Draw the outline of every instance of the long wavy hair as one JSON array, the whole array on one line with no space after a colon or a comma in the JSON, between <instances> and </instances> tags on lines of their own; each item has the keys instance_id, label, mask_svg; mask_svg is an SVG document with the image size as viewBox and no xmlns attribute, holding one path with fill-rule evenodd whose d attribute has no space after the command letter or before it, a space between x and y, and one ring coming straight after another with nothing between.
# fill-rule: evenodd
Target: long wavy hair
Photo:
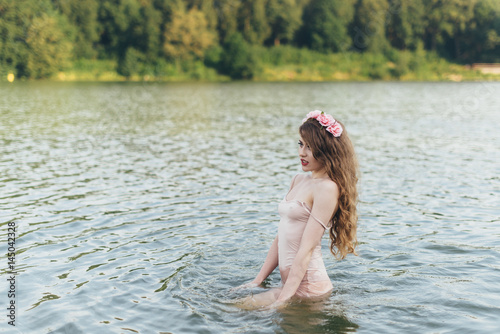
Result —
<instances>
[{"instance_id":1,"label":"long wavy hair","mask_svg":"<svg viewBox=\"0 0 500 334\"><path fill-rule=\"evenodd\" d=\"M315 159L322 164L331 180L337 184L339 190L338 207L331 218L332 226L329 231L330 239L330 250L337 259L344 259L348 253L352 253L356 255L355 248L357 244L357 238L356 236L358 216L356 207L358 198L357 186L358 176L358 164L353 145L349 138L344 126L341 122L336 121L341 124L343 131L339 137L335 137L330 133L315 119L309 118L300 126L299 131L300 135L309 146Z\"/></svg>"}]
</instances>

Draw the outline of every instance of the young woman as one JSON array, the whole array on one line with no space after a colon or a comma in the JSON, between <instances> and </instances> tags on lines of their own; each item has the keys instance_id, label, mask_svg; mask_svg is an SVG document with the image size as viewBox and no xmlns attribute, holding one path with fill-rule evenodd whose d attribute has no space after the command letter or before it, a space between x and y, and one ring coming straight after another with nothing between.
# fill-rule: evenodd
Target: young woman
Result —
<instances>
[{"instance_id":1,"label":"young woman","mask_svg":"<svg viewBox=\"0 0 500 334\"><path fill-rule=\"evenodd\" d=\"M253 308L266 306L281 307L293 297L310 298L326 296L333 288L322 259L321 250L321 240L325 230L329 231L331 241L330 250L336 258L343 259L349 253L355 253L357 216L356 206L357 196L358 165L352 144L342 124L331 116L315 109L307 115L299 129L299 156L303 171L311 173L295 175L291 183L290 190L279 205L280 222L277 235L270 248L261 270L253 281L238 288L249 288L259 286L278 265L283 285L263 293L247 297L239 301L242 308Z\"/></svg>"}]
</instances>

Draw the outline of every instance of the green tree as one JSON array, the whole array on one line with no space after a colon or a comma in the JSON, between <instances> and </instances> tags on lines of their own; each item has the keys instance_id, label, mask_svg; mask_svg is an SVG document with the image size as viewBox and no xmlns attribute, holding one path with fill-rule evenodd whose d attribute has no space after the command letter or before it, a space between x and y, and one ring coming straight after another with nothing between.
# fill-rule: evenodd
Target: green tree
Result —
<instances>
[{"instance_id":1,"label":"green tree","mask_svg":"<svg viewBox=\"0 0 500 334\"><path fill-rule=\"evenodd\" d=\"M389 0L389 21L386 29L386 33L391 45L399 49L403 50L405 49L416 50L419 44L422 41L425 29L424 22L425 8L421 1L403 0Z\"/></svg>"},{"instance_id":2,"label":"green tree","mask_svg":"<svg viewBox=\"0 0 500 334\"><path fill-rule=\"evenodd\" d=\"M463 54L461 46L469 34L471 29L471 25L473 22L474 12L474 8L478 0L452 0L449 4L449 10L448 15L453 28L450 36L448 36L451 40L453 49L450 53L457 59L463 59Z\"/></svg>"},{"instance_id":3,"label":"green tree","mask_svg":"<svg viewBox=\"0 0 500 334\"><path fill-rule=\"evenodd\" d=\"M97 18L99 5L97 0L52 0L55 6L68 20L76 29L74 56L77 58L94 58L97 53L95 49L95 45L99 39L99 26Z\"/></svg>"},{"instance_id":4,"label":"green tree","mask_svg":"<svg viewBox=\"0 0 500 334\"><path fill-rule=\"evenodd\" d=\"M295 0L268 0L266 8L267 16L271 29L271 34L270 38L274 41L274 45L279 45L282 40L288 41L292 40L296 31L300 26L301 22L302 8L295 3Z\"/></svg>"},{"instance_id":5,"label":"green tree","mask_svg":"<svg viewBox=\"0 0 500 334\"><path fill-rule=\"evenodd\" d=\"M356 48L363 51L367 51L375 53L380 53L385 52L388 48L389 44L386 37L386 26L390 17L389 4L386 0L357 0L356 8L352 32L353 40Z\"/></svg>"},{"instance_id":6,"label":"green tree","mask_svg":"<svg viewBox=\"0 0 500 334\"><path fill-rule=\"evenodd\" d=\"M467 30L460 41L461 58L466 61L473 62L500 62L500 2L493 0L479 0L475 5L473 19L469 22Z\"/></svg>"},{"instance_id":7,"label":"green tree","mask_svg":"<svg viewBox=\"0 0 500 334\"><path fill-rule=\"evenodd\" d=\"M72 56L73 38L73 32L66 19L55 11L50 0L24 0L12 1L0 0L0 65L14 71L17 77L38 78L46 78L67 66Z\"/></svg>"},{"instance_id":8,"label":"green tree","mask_svg":"<svg viewBox=\"0 0 500 334\"><path fill-rule=\"evenodd\" d=\"M26 40L29 50L26 67L30 77L39 78L46 78L68 65L73 45L71 41L68 41L60 24L57 16L51 16L46 13L42 13L39 17L34 17L27 31Z\"/></svg>"},{"instance_id":9,"label":"green tree","mask_svg":"<svg viewBox=\"0 0 500 334\"><path fill-rule=\"evenodd\" d=\"M138 33L137 27L140 25L141 18L140 11L140 3L135 0L103 0L100 5L98 18L101 26L101 37L100 42L109 58L109 54L113 55L119 58L124 57L127 49L141 43L141 37Z\"/></svg>"},{"instance_id":10,"label":"green tree","mask_svg":"<svg viewBox=\"0 0 500 334\"><path fill-rule=\"evenodd\" d=\"M256 69L256 61L250 46L244 39L240 33L236 32L229 36L223 46L224 50L221 56L219 70L224 74L228 75L233 79L250 79L254 76Z\"/></svg>"},{"instance_id":11,"label":"green tree","mask_svg":"<svg viewBox=\"0 0 500 334\"><path fill-rule=\"evenodd\" d=\"M204 14L195 7L187 11L184 9L174 10L172 20L169 24L168 22L165 32L165 36L164 51L167 57L171 59L189 59L194 57L202 59L206 50L216 43L216 35L214 31L208 30L208 24Z\"/></svg>"},{"instance_id":12,"label":"green tree","mask_svg":"<svg viewBox=\"0 0 500 334\"><path fill-rule=\"evenodd\" d=\"M265 40L270 36L271 30L266 15L265 0L243 0L239 6L238 17L238 30L243 34L244 38L252 44L262 45Z\"/></svg>"},{"instance_id":13,"label":"green tree","mask_svg":"<svg viewBox=\"0 0 500 334\"><path fill-rule=\"evenodd\" d=\"M0 0L0 68L5 69L10 72L11 71L18 75L20 70L26 67L26 61L28 50L25 40L26 40L25 30L27 25L26 22L28 20L34 15L32 10L26 6L26 1L22 2L16 2L4 0ZM26 16L26 20L21 19Z\"/></svg>"},{"instance_id":14,"label":"green tree","mask_svg":"<svg viewBox=\"0 0 500 334\"><path fill-rule=\"evenodd\" d=\"M459 57L460 53L459 46L461 40L466 29L473 16L475 4L478 0L450 0L446 1L438 0L423 0L426 10L425 23L426 27L425 36L426 47L432 50L436 50L446 57L455 58Z\"/></svg>"},{"instance_id":15,"label":"green tree","mask_svg":"<svg viewBox=\"0 0 500 334\"><path fill-rule=\"evenodd\" d=\"M128 78L134 74L141 73L143 70L145 57L143 53L140 52L132 47L129 47L125 53L125 55L119 59L117 69L117 73L124 76Z\"/></svg>"},{"instance_id":16,"label":"green tree","mask_svg":"<svg viewBox=\"0 0 500 334\"><path fill-rule=\"evenodd\" d=\"M219 36L219 41L225 41L227 37L232 35L233 33L237 32L238 26L238 14L241 3L240 0L219 0L214 3L214 8L217 15L217 28Z\"/></svg>"},{"instance_id":17,"label":"green tree","mask_svg":"<svg viewBox=\"0 0 500 334\"><path fill-rule=\"evenodd\" d=\"M162 3L163 7L155 8L156 2L149 0L103 0L100 5L99 12L99 19L101 30L101 36L100 43L103 51L102 58L116 58L118 61L118 72L127 76L136 73L140 73L140 68L145 66L135 67L137 69L133 73L131 67L127 65L140 60L143 63L155 63L163 53L162 28L162 24L164 17L162 10L171 10L165 7L171 3Z\"/></svg>"},{"instance_id":18,"label":"green tree","mask_svg":"<svg viewBox=\"0 0 500 334\"><path fill-rule=\"evenodd\" d=\"M207 22L207 28L210 30L216 30L218 22L217 14L215 4L215 0L187 0L188 8L196 7L198 9L203 13Z\"/></svg>"},{"instance_id":19,"label":"green tree","mask_svg":"<svg viewBox=\"0 0 500 334\"><path fill-rule=\"evenodd\" d=\"M174 10L184 9L185 7L183 0L152 0L152 5L158 12L160 16L159 19L160 22L157 26L160 32L159 35L159 45L160 53L159 57L164 61L164 53L163 46L165 43L165 32L168 25L172 20Z\"/></svg>"},{"instance_id":20,"label":"green tree","mask_svg":"<svg viewBox=\"0 0 500 334\"><path fill-rule=\"evenodd\" d=\"M347 49L350 45L351 41L348 32L348 26L352 21L354 13L354 0L311 0L304 8L302 21L304 22L302 31L299 39L299 43L307 46L312 49L324 52L335 52Z\"/></svg>"},{"instance_id":21,"label":"green tree","mask_svg":"<svg viewBox=\"0 0 500 334\"><path fill-rule=\"evenodd\" d=\"M138 35L141 36L136 46L140 50L146 55L146 59L150 62L155 60L161 54L162 48L162 41L161 36L162 32L161 28L162 22L162 17L161 12L150 3L143 1L140 10L141 19L140 23L136 29Z\"/></svg>"}]
</instances>

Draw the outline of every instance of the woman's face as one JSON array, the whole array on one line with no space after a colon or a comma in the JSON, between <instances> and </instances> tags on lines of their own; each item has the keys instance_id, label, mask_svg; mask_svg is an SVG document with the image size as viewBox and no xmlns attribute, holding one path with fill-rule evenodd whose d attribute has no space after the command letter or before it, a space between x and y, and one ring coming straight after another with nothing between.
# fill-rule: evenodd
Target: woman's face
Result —
<instances>
[{"instance_id":1,"label":"woman's face","mask_svg":"<svg viewBox=\"0 0 500 334\"><path fill-rule=\"evenodd\" d=\"M299 147L298 151L300 160L301 160L302 170L306 172L308 172L319 171L323 169L323 167L313 156L312 150L311 149L308 144L304 141L302 137L301 136L298 143Z\"/></svg>"}]
</instances>

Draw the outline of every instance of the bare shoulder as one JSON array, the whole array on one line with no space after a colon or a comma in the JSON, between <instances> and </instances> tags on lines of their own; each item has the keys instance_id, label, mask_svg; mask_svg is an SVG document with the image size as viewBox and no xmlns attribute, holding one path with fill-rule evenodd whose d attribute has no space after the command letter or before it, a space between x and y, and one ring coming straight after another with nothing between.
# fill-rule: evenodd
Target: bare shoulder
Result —
<instances>
[{"instance_id":1,"label":"bare shoulder","mask_svg":"<svg viewBox=\"0 0 500 334\"><path fill-rule=\"evenodd\" d=\"M322 179L317 182L315 182L313 189L314 197L317 198L317 197L322 198L333 200L337 199L339 195L339 191L338 187L336 183L330 179Z\"/></svg>"},{"instance_id":2,"label":"bare shoulder","mask_svg":"<svg viewBox=\"0 0 500 334\"><path fill-rule=\"evenodd\" d=\"M301 182L307 178L308 178L308 175L306 174L296 174L294 177L295 182L296 184Z\"/></svg>"},{"instance_id":3,"label":"bare shoulder","mask_svg":"<svg viewBox=\"0 0 500 334\"><path fill-rule=\"evenodd\" d=\"M292 188L301 183L307 178L307 175L305 174L297 174L292 178L291 185Z\"/></svg>"}]
</instances>

